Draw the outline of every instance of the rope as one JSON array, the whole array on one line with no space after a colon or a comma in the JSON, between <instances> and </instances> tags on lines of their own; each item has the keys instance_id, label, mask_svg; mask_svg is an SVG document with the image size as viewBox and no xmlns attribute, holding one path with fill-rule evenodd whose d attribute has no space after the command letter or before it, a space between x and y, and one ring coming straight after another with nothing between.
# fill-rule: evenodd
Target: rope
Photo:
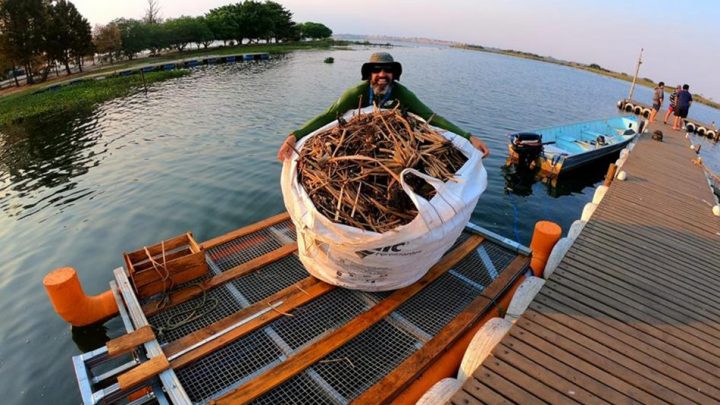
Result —
<instances>
[{"instance_id":1,"label":"rope","mask_svg":"<svg viewBox=\"0 0 720 405\"><path fill-rule=\"evenodd\" d=\"M159 326L153 326L153 329L157 332L158 336L163 336L166 332L170 332L198 319L215 310L219 303L217 299L207 297L207 292L200 282L190 286L199 288L202 292L202 299L199 304L191 308L189 308L169 317L166 321ZM175 321L178 317L183 319Z\"/></svg>"}]
</instances>

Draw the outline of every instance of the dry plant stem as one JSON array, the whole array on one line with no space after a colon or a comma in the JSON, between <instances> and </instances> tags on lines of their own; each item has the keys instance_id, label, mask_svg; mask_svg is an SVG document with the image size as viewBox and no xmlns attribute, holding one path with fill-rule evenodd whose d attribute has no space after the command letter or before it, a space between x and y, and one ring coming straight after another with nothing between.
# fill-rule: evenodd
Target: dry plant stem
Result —
<instances>
[{"instance_id":1,"label":"dry plant stem","mask_svg":"<svg viewBox=\"0 0 720 405\"><path fill-rule=\"evenodd\" d=\"M415 207L400 185L400 173L407 168L412 168L443 181L453 180L454 174L468 159L446 139L420 120L401 111L397 107L392 110L380 110L376 108L370 113L357 115L347 122L340 120L339 126L317 134L306 142L298 153L298 178L318 211L327 218L339 223L374 232L385 232L410 222L418 214ZM409 174L404 180L415 192L425 199L432 199L435 189L416 176Z\"/></svg>"}]
</instances>

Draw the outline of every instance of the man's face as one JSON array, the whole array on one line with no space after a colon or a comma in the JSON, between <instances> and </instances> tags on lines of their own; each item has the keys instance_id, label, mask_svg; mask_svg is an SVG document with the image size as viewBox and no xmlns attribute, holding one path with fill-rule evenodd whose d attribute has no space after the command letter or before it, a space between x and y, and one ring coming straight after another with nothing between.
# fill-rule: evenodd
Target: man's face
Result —
<instances>
[{"instance_id":1,"label":"man's face","mask_svg":"<svg viewBox=\"0 0 720 405\"><path fill-rule=\"evenodd\" d=\"M373 87L374 93L380 93L386 90L388 86L392 83L393 79L393 74L391 68L386 66L375 66L371 71L371 78L370 82Z\"/></svg>"}]
</instances>

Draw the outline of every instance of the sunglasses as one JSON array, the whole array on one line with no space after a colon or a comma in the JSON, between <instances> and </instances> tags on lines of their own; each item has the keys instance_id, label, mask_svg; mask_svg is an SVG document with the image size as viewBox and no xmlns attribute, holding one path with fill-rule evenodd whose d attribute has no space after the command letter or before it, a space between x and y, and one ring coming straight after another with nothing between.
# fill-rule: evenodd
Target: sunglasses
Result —
<instances>
[{"instance_id":1,"label":"sunglasses","mask_svg":"<svg viewBox=\"0 0 720 405\"><path fill-rule=\"evenodd\" d=\"M392 67L388 66L376 65L371 68L371 72L374 73L379 73L382 71L386 72L387 73L393 73Z\"/></svg>"}]
</instances>

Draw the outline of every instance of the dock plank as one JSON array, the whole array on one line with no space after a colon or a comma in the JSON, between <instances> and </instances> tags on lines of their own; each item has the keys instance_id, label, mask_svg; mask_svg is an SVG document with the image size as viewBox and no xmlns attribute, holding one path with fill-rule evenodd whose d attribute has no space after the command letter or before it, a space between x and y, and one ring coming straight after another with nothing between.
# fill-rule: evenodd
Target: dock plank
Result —
<instances>
[{"instance_id":1,"label":"dock plank","mask_svg":"<svg viewBox=\"0 0 720 405\"><path fill-rule=\"evenodd\" d=\"M648 131L663 130L664 142L652 141L647 133L641 137L622 168L628 175L627 181L615 181L575 242L525 313L520 317L507 335L452 400L452 404L498 403L503 399L516 403L565 403L575 400L585 403L720 403L720 303L717 293L720 288L720 219L712 215L711 208L715 201L702 169L691 162L695 156L683 134L661 124L652 124ZM524 396L511 392L520 387ZM539 381L529 382L529 376Z\"/></svg>"}]
</instances>

